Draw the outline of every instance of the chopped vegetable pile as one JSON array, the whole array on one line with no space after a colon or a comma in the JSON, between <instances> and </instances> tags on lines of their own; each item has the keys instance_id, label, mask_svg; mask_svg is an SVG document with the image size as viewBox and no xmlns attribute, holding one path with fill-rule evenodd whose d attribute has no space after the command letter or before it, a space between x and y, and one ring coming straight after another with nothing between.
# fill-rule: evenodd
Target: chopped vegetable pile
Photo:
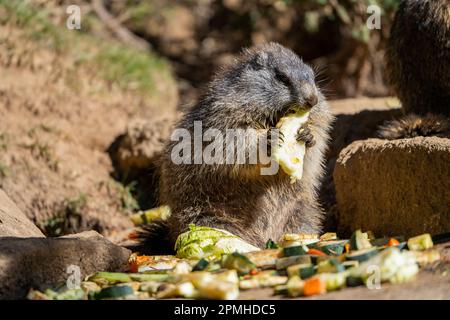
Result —
<instances>
[{"instance_id":1,"label":"chopped vegetable pile","mask_svg":"<svg viewBox=\"0 0 450 320\"><path fill-rule=\"evenodd\" d=\"M318 295L348 287L364 285L369 286L387 282L396 284L413 280L419 271L419 267L440 259L439 252L433 248L433 243L430 234L425 234L406 240L402 237L375 239L370 231L365 233L357 230L349 240L338 239L335 233L327 233L323 235L287 234L277 243L269 239L266 250L251 250L245 253L227 252L222 243L228 239L243 241L229 232L203 227L191 226L189 231L180 235L176 245L178 252L177 256L141 256L134 252L129 259L128 272L121 273L99 272L86 278L79 288L60 290L48 289L44 292L29 290L28 299L164 299L168 298L235 299L239 297L239 291L260 288L273 288L275 295L294 297Z\"/></svg>"}]
</instances>

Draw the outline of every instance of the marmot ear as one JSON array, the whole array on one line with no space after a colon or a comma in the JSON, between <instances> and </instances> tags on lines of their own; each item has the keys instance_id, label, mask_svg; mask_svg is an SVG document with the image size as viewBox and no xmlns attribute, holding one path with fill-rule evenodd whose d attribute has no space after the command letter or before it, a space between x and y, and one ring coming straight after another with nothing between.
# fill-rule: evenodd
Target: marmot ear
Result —
<instances>
[{"instance_id":1,"label":"marmot ear","mask_svg":"<svg viewBox=\"0 0 450 320\"><path fill-rule=\"evenodd\" d=\"M259 70L267 66L270 59L270 54L266 52L258 52L258 53L254 55L250 61L250 65L252 69L257 70Z\"/></svg>"}]
</instances>

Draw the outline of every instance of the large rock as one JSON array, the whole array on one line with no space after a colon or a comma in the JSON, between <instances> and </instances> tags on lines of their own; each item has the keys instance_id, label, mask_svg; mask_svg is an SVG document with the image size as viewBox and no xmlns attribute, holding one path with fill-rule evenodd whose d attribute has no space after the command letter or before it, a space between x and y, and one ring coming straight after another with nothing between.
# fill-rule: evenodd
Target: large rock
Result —
<instances>
[{"instance_id":1,"label":"large rock","mask_svg":"<svg viewBox=\"0 0 450 320\"><path fill-rule=\"evenodd\" d=\"M6 194L3 190L0 189L0 237L4 237L8 236L15 237L44 237L43 233L35 226Z\"/></svg>"},{"instance_id":2,"label":"large rock","mask_svg":"<svg viewBox=\"0 0 450 320\"><path fill-rule=\"evenodd\" d=\"M44 289L50 286L66 283L70 276L76 275L76 268L79 267L81 281L85 276L98 271L119 271L125 267L131 252L124 248L113 244L94 231L90 231L74 235L57 238L24 238L8 237L0 238L0 299L19 299L24 298L30 288Z\"/></svg>"},{"instance_id":3,"label":"large rock","mask_svg":"<svg viewBox=\"0 0 450 320\"><path fill-rule=\"evenodd\" d=\"M416 137L418 138L389 141L376 139L354 142L341 151L334 172L334 179L338 209L338 231L343 235L348 235L355 229L371 230L377 235L400 235L411 236L427 232L432 234L449 232L450 228L450 139L431 137Z\"/></svg>"}]
</instances>

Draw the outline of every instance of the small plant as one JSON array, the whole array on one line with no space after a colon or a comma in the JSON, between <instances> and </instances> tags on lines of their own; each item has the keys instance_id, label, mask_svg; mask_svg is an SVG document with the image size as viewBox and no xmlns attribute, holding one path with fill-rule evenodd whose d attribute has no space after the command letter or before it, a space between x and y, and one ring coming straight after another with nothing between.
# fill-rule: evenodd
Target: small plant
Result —
<instances>
[{"instance_id":1,"label":"small plant","mask_svg":"<svg viewBox=\"0 0 450 320\"><path fill-rule=\"evenodd\" d=\"M36 157L44 160L47 164L49 168L55 171L57 171L58 170L59 162L52 149L47 143L41 143L40 141L36 140L32 143L28 144L23 144L22 146L27 149L31 150L31 151Z\"/></svg>"},{"instance_id":2,"label":"small plant","mask_svg":"<svg viewBox=\"0 0 450 320\"><path fill-rule=\"evenodd\" d=\"M8 166L7 166L4 164L0 163L0 178L4 178L5 177L9 174L9 170Z\"/></svg>"},{"instance_id":3,"label":"small plant","mask_svg":"<svg viewBox=\"0 0 450 320\"><path fill-rule=\"evenodd\" d=\"M6 134L2 133L0 133L0 152L2 151L6 151L8 147L7 141L7 137Z\"/></svg>"},{"instance_id":4,"label":"small plant","mask_svg":"<svg viewBox=\"0 0 450 320\"><path fill-rule=\"evenodd\" d=\"M128 211L136 211L140 209L140 207L137 200L135 196L136 192L137 182L133 181L127 185L123 185L119 183L117 183L122 208Z\"/></svg>"},{"instance_id":5,"label":"small plant","mask_svg":"<svg viewBox=\"0 0 450 320\"><path fill-rule=\"evenodd\" d=\"M39 228L43 231L44 234L50 237L55 237L60 236L64 234L76 231L73 227L77 227L81 219L83 211L87 204L87 197L85 193L80 193L77 197L69 199L64 200L61 207L54 216L50 218L39 224Z\"/></svg>"}]
</instances>

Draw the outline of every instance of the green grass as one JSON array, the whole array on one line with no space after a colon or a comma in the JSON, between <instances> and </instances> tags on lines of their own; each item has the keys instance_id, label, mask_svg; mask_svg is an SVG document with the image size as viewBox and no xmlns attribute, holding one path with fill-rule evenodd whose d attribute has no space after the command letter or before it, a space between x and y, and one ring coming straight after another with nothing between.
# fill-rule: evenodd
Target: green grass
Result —
<instances>
[{"instance_id":1,"label":"green grass","mask_svg":"<svg viewBox=\"0 0 450 320\"><path fill-rule=\"evenodd\" d=\"M4 164L0 162L0 178L3 178L9 175L10 171L9 167Z\"/></svg>"},{"instance_id":2,"label":"green grass","mask_svg":"<svg viewBox=\"0 0 450 320\"><path fill-rule=\"evenodd\" d=\"M88 69L93 70L107 81L117 84L124 89L137 90L144 94L152 94L155 88L155 83L160 79L173 82L169 68L166 62L150 52L142 52L125 46L118 42L100 39L89 34L89 30L83 26L95 24L96 16L82 15L82 30L70 30L65 27L52 24L48 19L45 10L37 10L26 0L0 0L0 24L12 22L25 31L26 36L53 50L71 55L74 59L76 67L85 65Z\"/></svg>"},{"instance_id":3,"label":"green grass","mask_svg":"<svg viewBox=\"0 0 450 320\"><path fill-rule=\"evenodd\" d=\"M126 185L118 182L114 182L114 186L118 191L118 193L121 205L123 210L130 212L131 211L136 211L140 209L140 207L136 197L137 189L136 191L137 185L137 181L133 181Z\"/></svg>"},{"instance_id":4,"label":"green grass","mask_svg":"<svg viewBox=\"0 0 450 320\"><path fill-rule=\"evenodd\" d=\"M60 236L67 233L70 228L70 222L71 218L77 219L82 216L82 211L86 207L87 203L87 197L85 193L80 193L79 195L73 198L63 200L63 208L59 211L52 217L40 223L39 222L39 227L45 235L51 237L55 237Z\"/></svg>"}]
</instances>

